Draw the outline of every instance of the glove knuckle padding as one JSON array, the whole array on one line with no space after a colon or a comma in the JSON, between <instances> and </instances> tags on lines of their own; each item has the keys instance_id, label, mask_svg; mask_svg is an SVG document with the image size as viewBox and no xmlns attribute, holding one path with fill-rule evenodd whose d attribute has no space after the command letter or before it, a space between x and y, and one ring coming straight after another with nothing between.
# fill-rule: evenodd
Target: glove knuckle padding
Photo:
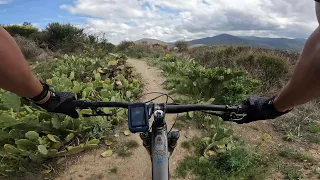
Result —
<instances>
[{"instance_id":1,"label":"glove knuckle padding","mask_svg":"<svg viewBox=\"0 0 320 180\"><path fill-rule=\"evenodd\" d=\"M275 98L276 97L270 98L260 97L256 97L250 96L244 104L245 105L249 106L247 113L247 116L246 116L241 120L236 123L240 124L247 123L259 120L273 119L282 115L290 111L283 112L279 112L275 109L273 105L273 101Z\"/></svg>"},{"instance_id":2,"label":"glove knuckle padding","mask_svg":"<svg viewBox=\"0 0 320 180\"><path fill-rule=\"evenodd\" d=\"M73 93L67 92L57 92L59 93L55 93L54 96L50 97L50 98L45 104L39 105L43 108L50 112L62 113L70 116L74 118L78 118L78 114L75 109L72 102L74 98L75 100Z\"/></svg>"}]
</instances>

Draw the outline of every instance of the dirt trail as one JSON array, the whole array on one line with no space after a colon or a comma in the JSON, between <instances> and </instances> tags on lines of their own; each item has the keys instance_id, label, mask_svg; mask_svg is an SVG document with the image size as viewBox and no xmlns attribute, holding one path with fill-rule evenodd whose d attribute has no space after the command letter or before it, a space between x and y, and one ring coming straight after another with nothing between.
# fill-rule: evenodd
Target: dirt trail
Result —
<instances>
[{"instance_id":1,"label":"dirt trail","mask_svg":"<svg viewBox=\"0 0 320 180\"><path fill-rule=\"evenodd\" d=\"M139 147L131 151L133 153L131 157L125 158L119 157L115 152L110 158L103 158L99 155L107 149L100 149L86 153L82 156L79 156L77 161L71 165L67 166L65 170L56 180L78 180L83 179L94 180L98 179L111 180L151 180L151 165L150 158L147 152L144 148L138 134L131 134L130 136L126 137L121 134L119 139L130 140L134 140L139 143ZM145 61L131 59L127 62L134 67L139 74L141 74L144 86L143 92L154 92L154 91L167 93L167 91L162 88L162 85L165 79L162 74L162 71L154 67L149 67ZM189 152L180 146L183 141L192 137L196 132L190 129L186 129L181 132L181 136L178 142L177 148L174 150L173 155L170 159L170 173L171 179L174 179L174 171L177 166L179 161ZM166 120L169 129L173 123L175 115L167 115ZM148 100L158 95L147 95L140 101ZM116 167L117 167L117 174L109 173L110 169ZM165 102L165 98L160 98L154 102Z\"/></svg>"}]
</instances>

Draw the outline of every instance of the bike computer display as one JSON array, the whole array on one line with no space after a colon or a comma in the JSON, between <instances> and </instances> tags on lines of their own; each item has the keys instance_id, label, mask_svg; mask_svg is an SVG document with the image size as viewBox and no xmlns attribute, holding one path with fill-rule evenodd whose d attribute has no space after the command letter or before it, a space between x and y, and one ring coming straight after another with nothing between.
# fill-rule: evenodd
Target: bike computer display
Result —
<instances>
[{"instance_id":1,"label":"bike computer display","mask_svg":"<svg viewBox=\"0 0 320 180\"><path fill-rule=\"evenodd\" d=\"M134 104L130 104L128 108L128 123L129 129L132 133L141 132L147 132L149 128L149 122L148 117L149 117L148 113L148 109L147 104L143 103L132 103Z\"/></svg>"}]
</instances>

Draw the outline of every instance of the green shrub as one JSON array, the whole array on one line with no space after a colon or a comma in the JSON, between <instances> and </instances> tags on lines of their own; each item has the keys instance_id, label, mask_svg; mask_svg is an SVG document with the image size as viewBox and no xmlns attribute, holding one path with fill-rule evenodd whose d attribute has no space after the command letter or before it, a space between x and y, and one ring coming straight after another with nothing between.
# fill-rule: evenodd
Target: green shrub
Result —
<instances>
[{"instance_id":1,"label":"green shrub","mask_svg":"<svg viewBox=\"0 0 320 180\"><path fill-rule=\"evenodd\" d=\"M123 51L127 50L130 46L134 45L134 42L132 41L122 41L117 47L117 51Z\"/></svg>"},{"instance_id":2,"label":"green shrub","mask_svg":"<svg viewBox=\"0 0 320 180\"><path fill-rule=\"evenodd\" d=\"M39 32L39 30L31 25L32 24L24 23L24 25L7 25L2 27L12 36L21 35L19 36L27 37L27 38L31 36L33 34Z\"/></svg>"},{"instance_id":3,"label":"green shrub","mask_svg":"<svg viewBox=\"0 0 320 180\"><path fill-rule=\"evenodd\" d=\"M167 89L177 92L181 94L189 95L197 99L203 99L201 98L209 99L213 97L217 97L215 103L230 104L240 103L246 98L248 93L258 87L259 83L253 79L249 78L245 72L223 68L206 68L202 66L198 63L191 61L179 60L174 56L168 55L155 61L158 66L163 69L167 78L165 84Z\"/></svg>"},{"instance_id":4,"label":"green shrub","mask_svg":"<svg viewBox=\"0 0 320 180\"><path fill-rule=\"evenodd\" d=\"M97 43L98 47L102 48L103 51L108 52L108 53L113 51L115 49L115 45L111 43L110 43L105 39L102 40Z\"/></svg>"},{"instance_id":5,"label":"green shrub","mask_svg":"<svg viewBox=\"0 0 320 180\"><path fill-rule=\"evenodd\" d=\"M237 70L243 70L248 72L250 77L260 80L261 84L261 89L265 93L272 94L271 90L278 91L282 86L284 81L288 80L289 76L290 67L290 63L294 62L298 59L298 55L293 53L291 54L281 51L266 50L257 48L253 48L240 46L214 46L212 47L201 47L193 48L188 51L190 57L194 59L201 64L206 67L220 67L229 68Z\"/></svg>"},{"instance_id":6,"label":"green shrub","mask_svg":"<svg viewBox=\"0 0 320 180\"><path fill-rule=\"evenodd\" d=\"M158 44L149 44L145 42L133 43L135 42L129 41L123 41L116 47L117 52L120 52L125 54L131 57L139 58L148 57L156 58L161 56L161 55L165 54L165 46Z\"/></svg>"},{"instance_id":7,"label":"green shrub","mask_svg":"<svg viewBox=\"0 0 320 180\"><path fill-rule=\"evenodd\" d=\"M289 66L288 62L284 60L280 57L278 57L271 53L261 53L259 54L254 54L256 55L251 54L240 56L237 58L235 58L236 63L241 67L246 70L252 75L256 75L254 77L269 85L275 84L288 74L289 70Z\"/></svg>"},{"instance_id":8,"label":"green shrub","mask_svg":"<svg viewBox=\"0 0 320 180\"><path fill-rule=\"evenodd\" d=\"M112 43L104 42L96 42L98 43L90 44L84 44L82 51L84 55L92 58L96 57L99 58L103 58L109 54L111 52L112 52L115 47Z\"/></svg>"},{"instance_id":9,"label":"green shrub","mask_svg":"<svg viewBox=\"0 0 320 180\"><path fill-rule=\"evenodd\" d=\"M83 44L85 39L84 29L78 28L70 24L50 23L42 32L40 41L46 43L50 49L54 51L61 50L64 52L73 52L81 50L83 48Z\"/></svg>"},{"instance_id":10,"label":"green shrub","mask_svg":"<svg viewBox=\"0 0 320 180\"><path fill-rule=\"evenodd\" d=\"M98 35L91 35L93 34L86 36L86 42L83 49L83 53L88 56L90 57L94 57L103 58L115 49L115 45L112 45L114 44L108 42L108 40L104 38L104 35L101 39Z\"/></svg>"},{"instance_id":11,"label":"green shrub","mask_svg":"<svg viewBox=\"0 0 320 180\"><path fill-rule=\"evenodd\" d=\"M50 23L44 30L40 31L29 23L25 23L22 25L9 25L3 27L13 36L20 36L15 39L19 42L20 48L24 51L24 55L28 58L33 58L37 56L39 60L46 58L44 51L40 49L45 49L46 52L53 51L56 53L64 53L83 54L89 57L93 58L97 57L102 58L106 56L115 49L115 45L108 42L104 35L103 36L93 35L88 35L84 33L84 29L76 27L70 24ZM39 52L42 55L38 57Z\"/></svg>"},{"instance_id":12,"label":"green shrub","mask_svg":"<svg viewBox=\"0 0 320 180\"><path fill-rule=\"evenodd\" d=\"M188 50L188 43L184 40L179 40L175 42L174 45L176 47L177 47L179 52L182 52Z\"/></svg>"}]
</instances>

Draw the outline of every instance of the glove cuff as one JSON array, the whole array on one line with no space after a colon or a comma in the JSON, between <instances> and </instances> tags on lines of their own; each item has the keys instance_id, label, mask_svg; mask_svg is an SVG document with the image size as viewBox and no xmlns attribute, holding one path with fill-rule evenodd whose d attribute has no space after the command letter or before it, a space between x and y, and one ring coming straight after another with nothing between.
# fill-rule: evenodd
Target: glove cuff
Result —
<instances>
[{"instance_id":1,"label":"glove cuff","mask_svg":"<svg viewBox=\"0 0 320 180\"><path fill-rule=\"evenodd\" d=\"M276 97L277 96L275 96L271 98L266 102L266 106L267 106L269 110L270 116L275 118L283 115L291 111L293 109L288 110L284 112L281 112L277 111L275 107L274 106L274 101Z\"/></svg>"},{"instance_id":2,"label":"glove cuff","mask_svg":"<svg viewBox=\"0 0 320 180\"><path fill-rule=\"evenodd\" d=\"M47 97L49 90L49 86L46 84L41 82L41 83L43 87L43 88L42 92L38 95L34 97L30 98L29 99L34 102L37 102L42 100Z\"/></svg>"}]
</instances>

